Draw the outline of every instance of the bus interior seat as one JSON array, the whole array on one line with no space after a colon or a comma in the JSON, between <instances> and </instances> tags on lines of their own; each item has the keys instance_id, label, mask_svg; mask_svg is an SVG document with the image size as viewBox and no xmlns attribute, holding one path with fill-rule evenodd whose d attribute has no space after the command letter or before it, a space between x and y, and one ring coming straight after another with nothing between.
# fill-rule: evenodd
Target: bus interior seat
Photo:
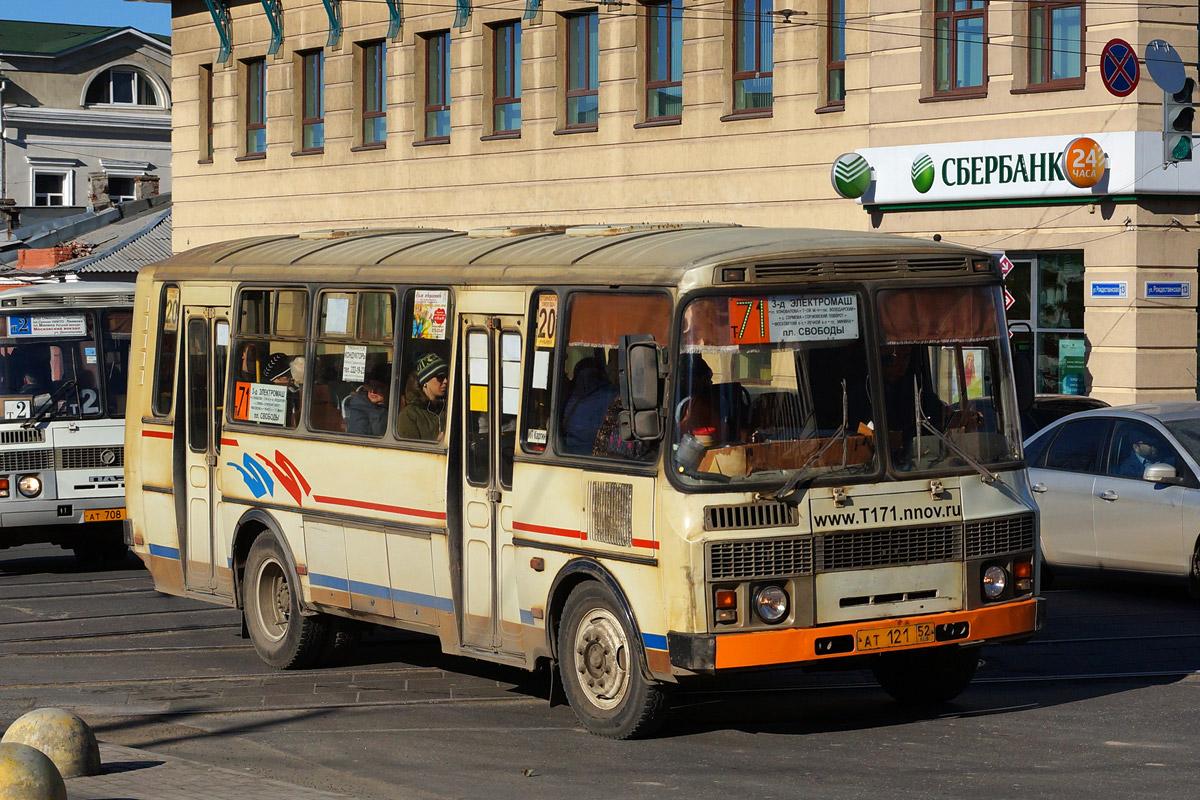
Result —
<instances>
[{"instance_id":1,"label":"bus interior seat","mask_svg":"<svg viewBox=\"0 0 1200 800\"><path fill-rule=\"evenodd\" d=\"M768 438L795 438L804 426L804 418L798 396L794 391L763 392L755 399L751 414L750 428Z\"/></svg>"},{"instance_id":2,"label":"bus interior seat","mask_svg":"<svg viewBox=\"0 0 1200 800\"><path fill-rule=\"evenodd\" d=\"M311 418L311 423L314 429L324 431L345 432L344 414L329 384L315 383L313 387Z\"/></svg>"}]
</instances>

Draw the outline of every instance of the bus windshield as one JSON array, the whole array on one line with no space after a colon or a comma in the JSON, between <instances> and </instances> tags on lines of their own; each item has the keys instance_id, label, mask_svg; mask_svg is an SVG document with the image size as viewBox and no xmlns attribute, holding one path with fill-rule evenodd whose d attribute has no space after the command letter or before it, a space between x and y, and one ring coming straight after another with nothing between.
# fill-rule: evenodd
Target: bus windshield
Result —
<instances>
[{"instance_id":1,"label":"bus windshield","mask_svg":"<svg viewBox=\"0 0 1200 800\"><path fill-rule=\"evenodd\" d=\"M6 336L0 337L0 394L3 398L3 420L8 423L21 422L35 418L74 419L102 417L105 406L101 393L101 358L91 313L49 314L31 314L7 317L5 330Z\"/></svg>"},{"instance_id":2,"label":"bus windshield","mask_svg":"<svg viewBox=\"0 0 1200 800\"><path fill-rule=\"evenodd\" d=\"M997 291L988 287L887 289L876 294L879 344L870 342L866 323L872 305L856 291L822 291L708 296L694 300L684 311L675 392L669 412L674 426L673 469L686 484L798 482L829 474L870 475L885 467L902 473L946 471L1017 459L1017 438L1005 375L1007 352L1002 339Z\"/></svg>"}]
</instances>

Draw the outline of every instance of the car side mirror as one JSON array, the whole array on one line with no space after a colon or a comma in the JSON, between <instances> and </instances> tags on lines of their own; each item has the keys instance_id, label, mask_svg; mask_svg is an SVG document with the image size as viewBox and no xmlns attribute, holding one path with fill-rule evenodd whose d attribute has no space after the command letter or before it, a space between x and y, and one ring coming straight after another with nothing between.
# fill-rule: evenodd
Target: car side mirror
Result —
<instances>
[{"instance_id":1,"label":"car side mirror","mask_svg":"<svg viewBox=\"0 0 1200 800\"><path fill-rule=\"evenodd\" d=\"M662 383L662 378L659 367L659 348L650 334L629 334L621 337L618 355L619 381L622 409L619 416L620 434L623 440L655 441L662 438L665 430L664 420L660 402Z\"/></svg>"},{"instance_id":2,"label":"car side mirror","mask_svg":"<svg viewBox=\"0 0 1200 800\"><path fill-rule=\"evenodd\" d=\"M1177 476L1175 467L1166 463L1152 463L1146 465L1142 476L1144 480L1156 483L1165 483L1175 485L1181 485L1184 481Z\"/></svg>"}]
</instances>

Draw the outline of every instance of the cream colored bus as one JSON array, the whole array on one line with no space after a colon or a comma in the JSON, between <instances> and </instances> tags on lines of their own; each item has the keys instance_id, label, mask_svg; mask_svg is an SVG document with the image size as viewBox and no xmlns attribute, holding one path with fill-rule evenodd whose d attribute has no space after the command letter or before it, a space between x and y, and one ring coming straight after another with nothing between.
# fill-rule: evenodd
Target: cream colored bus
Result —
<instances>
[{"instance_id":1,"label":"cream colored bus","mask_svg":"<svg viewBox=\"0 0 1200 800\"><path fill-rule=\"evenodd\" d=\"M696 676L785 666L859 663L899 700L938 702L958 695L974 677L980 644L1029 638L1042 624L1035 584L1037 517L1023 465L999 270L990 257L964 248L875 234L712 225L347 231L251 238L196 248L142 271L138 283L127 434L129 542L148 566L159 590L242 608L249 637L263 660L279 669L314 665L364 622L436 635L444 651L522 667L554 664L581 723L596 734L622 738L650 734L663 717L671 688Z\"/></svg>"}]
</instances>

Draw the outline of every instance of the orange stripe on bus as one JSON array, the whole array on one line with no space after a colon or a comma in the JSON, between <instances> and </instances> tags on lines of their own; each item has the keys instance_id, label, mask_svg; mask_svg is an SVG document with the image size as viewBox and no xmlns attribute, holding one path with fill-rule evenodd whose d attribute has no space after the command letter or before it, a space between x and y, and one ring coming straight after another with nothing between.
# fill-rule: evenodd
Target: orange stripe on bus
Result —
<instances>
[{"instance_id":1,"label":"orange stripe on bus","mask_svg":"<svg viewBox=\"0 0 1200 800\"><path fill-rule=\"evenodd\" d=\"M632 546L658 550L659 548L659 544L656 540L632 539Z\"/></svg>"},{"instance_id":2,"label":"orange stripe on bus","mask_svg":"<svg viewBox=\"0 0 1200 800\"><path fill-rule=\"evenodd\" d=\"M538 533L558 536L575 539L582 540L586 539L586 533L582 531L547 526L543 526L514 521L512 527L516 530L532 533Z\"/></svg>"},{"instance_id":3,"label":"orange stripe on bus","mask_svg":"<svg viewBox=\"0 0 1200 800\"><path fill-rule=\"evenodd\" d=\"M173 438L173 433L169 431L165 432L147 430L143 429L142 436L146 438L160 438L169 440Z\"/></svg>"},{"instance_id":4,"label":"orange stripe on bus","mask_svg":"<svg viewBox=\"0 0 1200 800\"><path fill-rule=\"evenodd\" d=\"M446 517L446 513L420 509L416 509L371 502L317 495L313 495L313 499L318 502L349 507L408 515L444 521Z\"/></svg>"},{"instance_id":5,"label":"orange stripe on bus","mask_svg":"<svg viewBox=\"0 0 1200 800\"><path fill-rule=\"evenodd\" d=\"M1036 624L1036 599L1022 602L969 611L870 621L815 628L781 630L716 636L716 669L722 669L804 662L855 655L855 651L818 658L815 649L816 640L835 636L854 635L858 630L920 623L934 625L966 621L970 626L969 637L952 642L958 644L1034 632ZM931 643L922 647L936 646L943 643Z\"/></svg>"},{"instance_id":6,"label":"orange stripe on bus","mask_svg":"<svg viewBox=\"0 0 1200 800\"><path fill-rule=\"evenodd\" d=\"M222 438L219 443L223 446L238 446L238 440L234 439Z\"/></svg>"}]
</instances>

